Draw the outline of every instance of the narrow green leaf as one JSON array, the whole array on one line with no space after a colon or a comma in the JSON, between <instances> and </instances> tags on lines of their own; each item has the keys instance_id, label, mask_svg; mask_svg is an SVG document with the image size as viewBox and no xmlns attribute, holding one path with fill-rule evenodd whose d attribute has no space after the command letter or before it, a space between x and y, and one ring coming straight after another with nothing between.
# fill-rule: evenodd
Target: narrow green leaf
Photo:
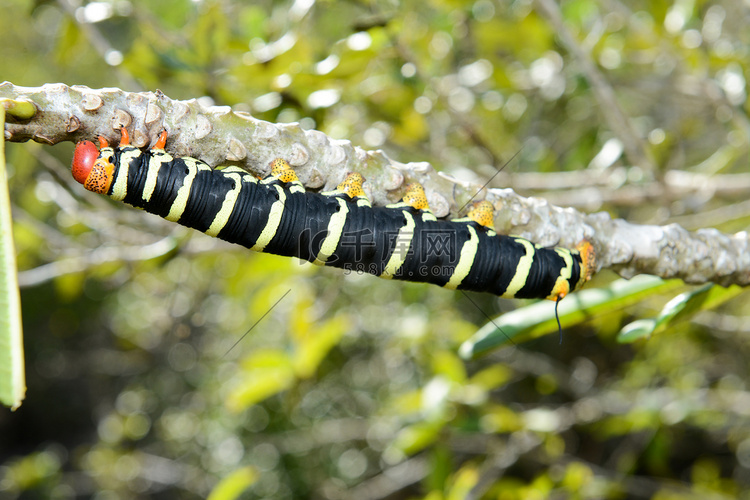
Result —
<instances>
[{"instance_id":1,"label":"narrow green leaf","mask_svg":"<svg viewBox=\"0 0 750 500\"><path fill-rule=\"evenodd\" d=\"M16 271L15 249L12 234L12 224L8 183L4 154L4 132L0 137L0 403L10 407L14 410L19 407L25 395L26 388L25 384L20 302ZM5 131L5 101L0 107L0 130Z\"/></svg>"},{"instance_id":2,"label":"narrow green leaf","mask_svg":"<svg viewBox=\"0 0 750 500\"><path fill-rule=\"evenodd\" d=\"M707 284L695 290L688 292L682 294L666 304L657 320L659 332L671 324L673 324L690 319L694 314L698 312L715 308L747 290L739 285L734 285L725 288L714 284Z\"/></svg>"},{"instance_id":3,"label":"narrow green leaf","mask_svg":"<svg viewBox=\"0 0 750 500\"><path fill-rule=\"evenodd\" d=\"M734 285L726 288L709 283L694 290L680 294L666 304L658 316L654 319L639 320L625 326L616 337L619 343L627 343L662 332L668 328L685 321L694 316L697 312L712 309L746 290L738 285ZM650 332L643 328L647 322L651 325Z\"/></svg>"},{"instance_id":4,"label":"narrow green leaf","mask_svg":"<svg viewBox=\"0 0 750 500\"><path fill-rule=\"evenodd\" d=\"M592 317L616 311L638 302L649 296L683 286L683 282L679 280L664 280L653 276L641 275L628 280L620 279L605 288L583 290L570 295L560 302L558 309L561 324L568 327L582 322ZM493 321L485 325L470 339L463 343L459 351L460 355L467 360L499 347L520 336L526 340L557 331L557 322L555 318L555 304L550 301L540 301L492 319Z\"/></svg>"},{"instance_id":5,"label":"narrow green leaf","mask_svg":"<svg viewBox=\"0 0 750 500\"><path fill-rule=\"evenodd\" d=\"M208 496L208 500L233 500L239 498L241 494L258 480L259 474L253 467L248 466L236 470L224 478L216 485Z\"/></svg>"},{"instance_id":6,"label":"narrow green leaf","mask_svg":"<svg viewBox=\"0 0 750 500\"><path fill-rule=\"evenodd\" d=\"M623 343L631 343L637 340L650 337L657 326L656 320L649 318L645 319L640 319L632 322L622 328L617 337L618 342Z\"/></svg>"}]
</instances>

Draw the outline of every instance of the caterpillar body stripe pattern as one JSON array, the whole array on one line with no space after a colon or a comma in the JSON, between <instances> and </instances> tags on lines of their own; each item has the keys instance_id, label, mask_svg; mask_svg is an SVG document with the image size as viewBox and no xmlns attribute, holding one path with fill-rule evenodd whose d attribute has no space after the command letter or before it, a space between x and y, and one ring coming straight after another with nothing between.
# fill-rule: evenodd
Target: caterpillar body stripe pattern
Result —
<instances>
[{"instance_id":1,"label":"caterpillar body stripe pattern","mask_svg":"<svg viewBox=\"0 0 750 500\"><path fill-rule=\"evenodd\" d=\"M334 191L319 193L307 192L285 160L273 160L271 175L261 180L237 167L213 169L201 161L189 157L175 158L165 152L166 132L162 134L152 149L143 151L130 145L127 131L123 129L120 145L114 149L100 136L100 150L90 141L78 142L72 168L74 177L89 190L104 194L167 219L257 251L296 257L318 264L373 274L383 278L432 283L448 288L491 293L503 297L561 299L589 279L594 270L594 251L586 240L574 250L563 248L542 248L525 239L497 234L492 227L493 206L488 202L477 202L464 219L438 220L429 209L423 188L418 184L409 185L402 201L385 207L372 207L362 189L363 177L352 173Z\"/></svg>"}]
</instances>

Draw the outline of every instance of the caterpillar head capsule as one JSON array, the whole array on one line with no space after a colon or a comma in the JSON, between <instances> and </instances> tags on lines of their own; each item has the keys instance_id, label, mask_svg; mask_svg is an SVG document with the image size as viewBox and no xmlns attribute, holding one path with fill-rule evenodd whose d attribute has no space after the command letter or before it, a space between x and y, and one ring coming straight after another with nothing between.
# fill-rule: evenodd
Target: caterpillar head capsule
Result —
<instances>
[{"instance_id":1,"label":"caterpillar head capsule","mask_svg":"<svg viewBox=\"0 0 750 500\"><path fill-rule=\"evenodd\" d=\"M98 148L90 141L80 141L76 146L72 163L72 174L76 181L82 184L84 184L99 154Z\"/></svg>"},{"instance_id":2,"label":"caterpillar head capsule","mask_svg":"<svg viewBox=\"0 0 750 500\"><path fill-rule=\"evenodd\" d=\"M110 162L109 157L100 157L100 151L91 141L81 141L76 145L72 165L72 174L76 181L84 185L87 190L103 194L107 194L111 185L114 174L114 165ZM106 147L104 143L102 147Z\"/></svg>"}]
</instances>

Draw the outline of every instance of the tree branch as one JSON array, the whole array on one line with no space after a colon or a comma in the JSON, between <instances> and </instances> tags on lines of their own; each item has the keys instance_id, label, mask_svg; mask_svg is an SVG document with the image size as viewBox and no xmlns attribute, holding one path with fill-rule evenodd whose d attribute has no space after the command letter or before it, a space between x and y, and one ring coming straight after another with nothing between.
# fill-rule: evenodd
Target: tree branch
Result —
<instances>
[{"instance_id":1,"label":"tree branch","mask_svg":"<svg viewBox=\"0 0 750 500\"><path fill-rule=\"evenodd\" d=\"M90 89L86 87L51 84L36 88L19 87L7 82L0 85L0 97L31 100L39 111L31 120L6 123L5 138L20 143L30 139L46 144L95 138L100 134L115 142L119 139L119 127L128 126L134 145L146 147L165 127L171 136L166 147L171 154L196 156L212 165L233 163L261 176L268 175L268 164L273 158L283 157L293 165L303 183L310 189L332 189L350 171L360 172L367 178L365 187L373 204L382 205L398 201L407 182L420 182L425 186L432 209L439 217L453 215L476 194L480 186L460 181L438 173L426 162L404 164L391 159L381 151L366 151L343 140L335 140L316 130L304 130L297 124L275 124L259 120L246 113L233 111L228 107L203 107L197 100L175 101L160 92L130 93L117 89ZM583 214L573 209L555 207L542 199L521 197L510 189L486 189L476 197L493 202L497 210L495 224L499 232L523 236L539 244L571 247L587 237L596 247L598 268L611 268L627 278L644 272L667 278L679 278L691 283L750 284L750 243L746 233L727 235L711 228L690 232L675 224L664 226L641 225L611 219L607 213Z\"/></svg>"}]
</instances>

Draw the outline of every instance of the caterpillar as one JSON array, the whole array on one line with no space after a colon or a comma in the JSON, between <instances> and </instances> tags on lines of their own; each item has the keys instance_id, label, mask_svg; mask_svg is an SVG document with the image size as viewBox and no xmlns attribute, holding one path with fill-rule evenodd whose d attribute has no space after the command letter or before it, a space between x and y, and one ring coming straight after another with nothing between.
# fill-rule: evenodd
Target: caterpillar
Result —
<instances>
[{"instance_id":1,"label":"caterpillar","mask_svg":"<svg viewBox=\"0 0 750 500\"><path fill-rule=\"evenodd\" d=\"M271 174L262 180L235 166L213 169L200 160L188 157L173 157L164 151L168 133L162 132L152 149L142 150L130 145L128 131L122 127L119 147L111 147L105 137L99 137L100 148L90 141L77 142L72 163L72 176L88 190L106 195L167 219L255 251L295 257L317 264L373 274L382 278L431 283L452 289L486 292L505 298L543 298L558 301L581 286L593 274L595 257L592 245L586 239L574 249L541 247L523 238L501 235L493 229L493 206L488 200L475 203L464 218L440 220L430 211L423 187L419 183L409 184L401 201L384 207L371 205L363 189L363 176L353 172L331 192L307 192L288 162L279 158L271 161Z\"/></svg>"}]
</instances>

